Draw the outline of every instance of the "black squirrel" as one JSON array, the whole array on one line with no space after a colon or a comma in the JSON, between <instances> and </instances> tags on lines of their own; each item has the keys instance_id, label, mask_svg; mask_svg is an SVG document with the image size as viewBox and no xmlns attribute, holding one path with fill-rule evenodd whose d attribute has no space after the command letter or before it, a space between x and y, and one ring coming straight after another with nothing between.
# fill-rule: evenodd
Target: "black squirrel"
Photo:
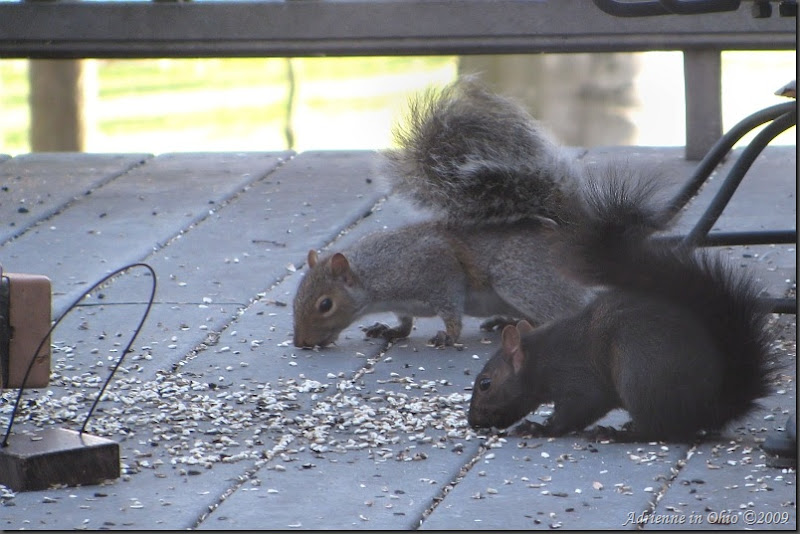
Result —
<instances>
[{"instance_id":1,"label":"black squirrel","mask_svg":"<svg viewBox=\"0 0 800 534\"><path fill-rule=\"evenodd\" d=\"M335 341L340 332L366 313L395 312L401 324L394 327L378 323L365 329L367 336L394 340L409 336L415 316L440 316L446 327L430 340L436 346L456 345L462 330L462 316L493 317L481 326L486 329L499 328L512 317L542 324L586 303L590 291L558 274L557 261L550 252L548 236L560 221L561 206L579 186L582 168L553 141L542 126L517 103L487 90L475 77L463 77L440 90L427 90L411 100L405 124L398 124L393 131L399 148L383 152L383 160L395 190L434 212L433 220L367 236L347 250L334 251L322 259L314 249L307 254L308 268L294 298L294 344L299 347L324 346Z\"/></svg>"},{"instance_id":2,"label":"black squirrel","mask_svg":"<svg viewBox=\"0 0 800 534\"><path fill-rule=\"evenodd\" d=\"M598 429L598 433L638 440L690 440L701 431L715 432L755 407L757 399L768 394L771 338L767 327L768 313L760 306L755 280L744 271L727 266L717 254L679 247L651 238L654 232L665 227L669 215L657 207L655 182L621 176L618 168L607 177L588 180L584 191L585 201L575 203L571 220L560 227L557 245L567 272L582 282L603 287L592 302L583 309L535 329L525 322L503 328L500 349L492 356L474 382L468 420L472 428L509 427L544 403L554 402L554 410L544 425L527 424L534 435L555 436L583 430L614 408L625 408L631 417L629 432L620 434L611 429Z\"/></svg>"}]
</instances>

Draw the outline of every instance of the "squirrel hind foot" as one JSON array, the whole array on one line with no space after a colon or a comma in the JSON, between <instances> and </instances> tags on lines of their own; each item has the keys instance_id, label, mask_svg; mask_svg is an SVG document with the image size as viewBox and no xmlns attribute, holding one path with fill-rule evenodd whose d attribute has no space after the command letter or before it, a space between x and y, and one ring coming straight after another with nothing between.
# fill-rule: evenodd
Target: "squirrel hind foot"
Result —
<instances>
[{"instance_id":1,"label":"squirrel hind foot","mask_svg":"<svg viewBox=\"0 0 800 534\"><path fill-rule=\"evenodd\" d=\"M454 346L457 348L464 346L457 343L453 336L442 330L439 330L437 334L430 338L427 345L440 349L444 348L448 346Z\"/></svg>"},{"instance_id":2,"label":"squirrel hind foot","mask_svg":"<svg viewBox=\"0 0 800 534\"><path fill-rule=\"evenodd\" d=\"M580 434L585 438L594 442L632 443L641 442L676 441L690 443L696 443L715 438L721 438L721 433L717 431L701 431L672 434L637 428L635 421L626 421L619 429L609 426L597 425L590 429L585 430Z\"/></svg>"},{"instance_id":3,"label":"squirrel hind foot","mask_svg":"<svg viewBox=\"0 0 800 534\"><path fill-rule=\"evenodd\" d=\"M483 321L480 325L480 329L483 331L502 331L505 326L516 326L520 319L508 316L497 315Z\"/></svg>"}]
</instances>

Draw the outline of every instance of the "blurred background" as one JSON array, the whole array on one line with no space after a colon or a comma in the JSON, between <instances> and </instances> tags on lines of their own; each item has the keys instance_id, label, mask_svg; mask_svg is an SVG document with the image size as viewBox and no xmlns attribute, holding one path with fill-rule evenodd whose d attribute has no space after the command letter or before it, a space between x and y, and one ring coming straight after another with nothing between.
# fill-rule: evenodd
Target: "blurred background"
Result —
<instances>
[{"instance_id":1,"label":"blurred background","mask_svg":"<svg viewBox=\"0 0 800 534\"><path fill-rule=\"evenodd\" d=\"M391 146L391 126L398 119L409 96L430 86L446 84L460 74L478 72L493 89L521 100L564 143L576 146L632 145L683 146L685 142L683 67L682 52L409 57L107 60L0 60L0 153L14 155L33 151L144 152L156 154L177 151L251 151L331 149L378 149ZM722 52L723 126L725 130L758 108L787 101L773 93L796 76L796 53L792 51ZM792 128L773 142L777 144L795 144L796 131ZM739 142L747 143L753 134Z\"/></svg>"}]
</instances>

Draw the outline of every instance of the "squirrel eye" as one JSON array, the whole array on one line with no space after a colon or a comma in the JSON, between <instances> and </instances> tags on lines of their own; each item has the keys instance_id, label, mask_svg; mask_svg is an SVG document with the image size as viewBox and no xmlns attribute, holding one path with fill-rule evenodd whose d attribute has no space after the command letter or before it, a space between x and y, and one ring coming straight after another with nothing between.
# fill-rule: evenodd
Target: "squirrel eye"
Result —
<instances>
[{"instance_id":1,"label":"squirrel eye","mask_svg":"<svg viewBox=\"0 0 800 534\"><path fill-rule=\"evenodd\" d=\"M333 301L329 298L326 297L320 301L318 305L318 309L320 313L326 313L330 311L332 309L333 305Z\"/></svg>"},{"instance_id":2,"label":"squirrel eye","mask_svg":"<svg viewBox=\"0 0 800 534\"><path fill-rule=\"evenodd\" d=\"M485 391L489 389L491 385L491 379L488 377L484 377L480 379L478 384L480 391Z\"/></svg>"}]
</instances>

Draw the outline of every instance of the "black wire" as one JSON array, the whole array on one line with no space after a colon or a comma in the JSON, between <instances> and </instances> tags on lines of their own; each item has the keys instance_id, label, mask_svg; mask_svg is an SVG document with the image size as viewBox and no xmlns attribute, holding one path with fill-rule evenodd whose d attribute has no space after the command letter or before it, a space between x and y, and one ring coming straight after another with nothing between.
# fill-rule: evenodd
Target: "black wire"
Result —
<instances>
[{"instance_id":1,"label":"black wire","mask_svg":"<svg viewBox=\"0 0 800 534\"><path fill-rule=\"evenodd\" d=\"M42 339L32 357L22 381L19 391L1 447L7 447L10 434L22 396L24 388L37 356L55 329L64 318L70 312L88 295L111 278L132 268L143 267L151 273L152 279L151 293L144 313L129 342L94 401L80 430L80 434L82 434L92 414L104 392L141 330L146 319L153 305L157 283L156 274L152 267L144 263L134 263L121 268L109 274L99 281L75 300L53 324L47 333Z\"/></svg>"}]
</instances>

